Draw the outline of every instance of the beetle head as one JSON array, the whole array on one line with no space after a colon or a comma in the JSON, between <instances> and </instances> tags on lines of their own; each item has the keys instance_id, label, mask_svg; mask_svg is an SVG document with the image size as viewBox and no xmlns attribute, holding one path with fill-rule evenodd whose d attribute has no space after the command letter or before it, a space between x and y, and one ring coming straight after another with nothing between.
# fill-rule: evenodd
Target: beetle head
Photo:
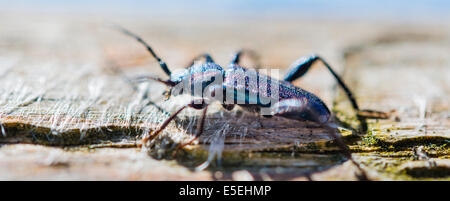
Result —
<instances>
[{"instance_id":1,"label":"beetle head","mask_svg":"<svg viewBox=\"0 0 450 201\"><path fill-rule=\"evenodd\" d=\"M209 87L213 86L222 85L223 81L223 76L224 72L222 67L214 63L211 62L202 64L194 65L187 69L184 69L178 72L172 73L170 79L174 84L170 91L170 95L175 95L187 94L194 97L204 97L204 93Z\"/></svg>"}]
</instances>

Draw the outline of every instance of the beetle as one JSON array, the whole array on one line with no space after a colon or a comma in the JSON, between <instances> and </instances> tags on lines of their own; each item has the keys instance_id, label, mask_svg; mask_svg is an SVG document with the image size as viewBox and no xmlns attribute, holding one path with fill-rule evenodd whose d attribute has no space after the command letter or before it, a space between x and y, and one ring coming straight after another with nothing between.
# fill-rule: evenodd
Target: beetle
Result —
<instances>
[{"instance_id":1,"label":"beetle","mask_svg":"<svg viewBox=\"0 0 450 201\"><path fill-rule=\"evenodd\" d=\"M193 140L185 144L180 145L180 147L190 144L200 136L203 132L205 119L209 102L214 101L219 101L225 110L232 110L236 104L249 112L260 112L262 108L270 109L272 113L262 115L266 117L278 116L290 119L315 122L327 127L331 117L331 112L325 103L316 95L292 84L292 82L300 78L306 74L313 64L320 62L324 65L336 80L338 84L344 91L352 106L357 113L371 113L367 116L357 115L361 123L362 130L367 130L366 118L370 118L370 116L376 116L378 112L369 110L360 110L356 100L350 90L341 78L323 58L315 54L300 58L293 63L282 81L269 76L257 73L255 75L258 80L267 80L263 83L258 81L248 79L245 74L251 70L240 66L241 57L245 54L252 55L252 51L242 50L234 54L232 60L227 68L223 68L214 62L213 58L208 54L202 54L196 57L184 71L179 73L172 73L169 69L167 65L143 39L137 35L122 27L115 26L125 34L135 39L144 46L151 55L159 64L161 68L170 78L166 80L157 77L147 76L141 76L136 80L154 80L164 84L170 87L168 95L172 95L172 89L181 86L177 94L188 94L198 98L177 110L166 119L157 130L150 135L145 135L142 139L142 145L144 146L150 141L159 135L178 114L187 108L192 108L203 111L197 127L197 132ZM261 92L260 88L270 89L275 83L278 88L277 95L277 99L274 104L263 104L261 100L257 100L253 104L249 104L249 97L252 95L259 97ZM332 137L336 139L337 144L343 149L347 156L355 165L360 166L354 162L347 147L341 139L333 131ZM218 98L213 94L217 91L226 93L231 91L234 96L233 103L229 104L222 97ZM194 86L200 86L200 93L194 93L182 90ZM206 61L201 64L195 64L195 61L202 58ZM213 78L224 78L219 82L215 83ZM264 95L272 95L270 90ZM205 98L205 92L211 96ZM243 82L235 82L239 79L244 80Z\"/></svg>"}]
</instances>

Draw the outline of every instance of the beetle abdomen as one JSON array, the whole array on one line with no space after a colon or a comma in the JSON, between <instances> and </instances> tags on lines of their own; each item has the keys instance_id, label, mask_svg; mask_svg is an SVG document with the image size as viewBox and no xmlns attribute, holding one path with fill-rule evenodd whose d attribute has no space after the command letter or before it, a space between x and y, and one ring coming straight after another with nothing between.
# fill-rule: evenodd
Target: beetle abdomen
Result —
<instances>
[{"instance_id":1,"label":"beetle abdomen","mask_svg":"<svg viewBox=\"0 0 450 201\"><path fill-rule=\"evenodd\" d=\"M228 95L232 94L234 103L239 105L244 108L253 112L259 108L267 107L271 108L272 115L282 116L287 118L299 120L306 120L323 123L328 122L330 115L330 111L323 101L315 95L305 90L295 86L288 82L275 79L268 76L257 73L255 75L246 69L236 65L234 65L225 70L225 75L224 88L227 90L233 90L234 93L227 93Z\"/></svg>"}]
</instances>

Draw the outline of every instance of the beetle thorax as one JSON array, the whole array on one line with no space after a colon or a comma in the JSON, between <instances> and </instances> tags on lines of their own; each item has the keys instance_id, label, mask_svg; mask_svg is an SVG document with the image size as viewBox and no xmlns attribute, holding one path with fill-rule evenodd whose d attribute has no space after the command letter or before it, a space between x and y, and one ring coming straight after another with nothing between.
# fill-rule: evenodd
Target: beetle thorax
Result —
<instances>
[{"instance_id":1,"label":"beetle thorax","mask_svg":"<svg viewBox=\"0 0 450 201\"><path fill-rule=\"evenodd\" d=\"M177 83L172 89L171 95L178 95L185 94L189 95L193 97L204 98L208 98L212 95L207 93L213 91L212 88L217 88L222 86L224 73L223 68L216 64L212 63L205 63L203 64L195 65L180 72L174 73L172 74L171 79L173 82Z\"/></svg>"}]
</instances>

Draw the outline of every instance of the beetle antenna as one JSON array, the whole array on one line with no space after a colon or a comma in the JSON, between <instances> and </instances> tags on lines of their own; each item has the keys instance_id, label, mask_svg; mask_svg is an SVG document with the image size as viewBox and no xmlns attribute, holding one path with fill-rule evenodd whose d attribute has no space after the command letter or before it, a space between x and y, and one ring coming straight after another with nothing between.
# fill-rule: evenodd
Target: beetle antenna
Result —
<instances>
[{"instance_id":1,"label":"beetle antenna","mask_svg":"<svg viewBox=\"0 0 450 201\"><path fill-rule=\"evenodd\" d=\"M140 43L145 46L148 51L157 61L165 73L169 76L171 75L171 71L168 68L166 63L158 56L156 54L153 50L142 38L126 29L118 25L114 25L114 27L123 33L134 38L135 39Z\"/></svg>"},{"instance_id":2,"label":"beetle antenna","mask_svg":"<svg viewBox=\"0 0 450 201\"><path fill-rule=\"evenodd\" d=\"M171 87L175 86L176 84L175 82L168 80L162 80L161 78L150 76L140 76L136 77L131 81L135 83L145 82L149 80L151 80L159 82L168 86Z\"/></svg>"}]
</instances>

